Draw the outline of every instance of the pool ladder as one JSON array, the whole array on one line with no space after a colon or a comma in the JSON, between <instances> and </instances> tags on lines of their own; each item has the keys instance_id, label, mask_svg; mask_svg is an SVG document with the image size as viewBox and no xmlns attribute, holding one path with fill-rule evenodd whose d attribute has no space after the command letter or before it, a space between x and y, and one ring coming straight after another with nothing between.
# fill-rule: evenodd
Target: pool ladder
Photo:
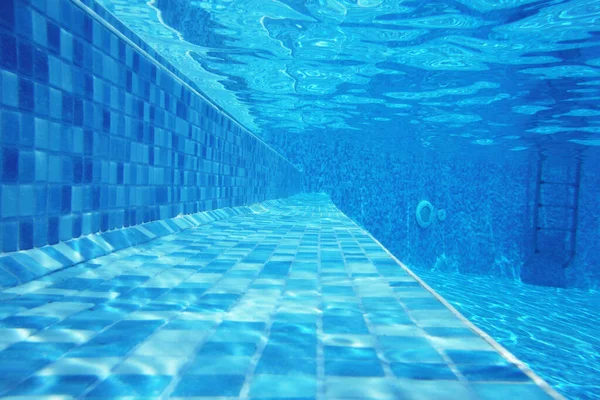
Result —
<instances>
[{"instance_id":1,"label":"pool ladder","mask_svg":"<svg viewBox=\"0 0 600 400\"><path fill-rule=\"evenodd\" d=\"M543 253L555 253L557 249L544 243L540 238L543 234L562 234L566 244L563 255L554 255L555 260L562 263L563 268L567 268L575 256L576 248L576 240L578 224L579 198L582 160L580 156L573 157L573 164L574 172L565 174L571 179L563 180L544 179L544 171L548 169L546 165L548 159L547 155L540 153L538 161L534 218L534 255L543 255ZM558 224L558 221L547 223L546 219L542 218L551 208L565 210L568 217L568 226ZM563 201L548 201L546 193L558 194L562 192ZM558 261L555 256L560 256Z\"/></svg>"}]
</instances>

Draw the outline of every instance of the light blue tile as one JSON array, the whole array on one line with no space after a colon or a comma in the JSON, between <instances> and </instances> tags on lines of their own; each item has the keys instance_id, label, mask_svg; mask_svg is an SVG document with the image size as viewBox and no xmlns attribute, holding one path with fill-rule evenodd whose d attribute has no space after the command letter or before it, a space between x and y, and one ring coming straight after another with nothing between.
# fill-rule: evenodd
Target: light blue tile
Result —
<instances>
[{"instance_id":1,"label":"light blue tile","mask_svg":"<svg viewBox=\"0 0 600 400\"><path fill-rule=\"evenodd\" d=\"M7 218L14 217L19 215L19 186L15 185L2 185L2 194L1 198L2 210L2 218Z\"/></svg>"},{"instance_id":2,"label":"light blue tile","mask_svg":"<svg viewBox=\"0 0 600 400\"><path fill-rule=\"evenodd\" d=\"M17 107L18 103L17 77L16 75L3 69L1 72L2 76L2 105L8 106Z\"/></svg>"}]
</instances>

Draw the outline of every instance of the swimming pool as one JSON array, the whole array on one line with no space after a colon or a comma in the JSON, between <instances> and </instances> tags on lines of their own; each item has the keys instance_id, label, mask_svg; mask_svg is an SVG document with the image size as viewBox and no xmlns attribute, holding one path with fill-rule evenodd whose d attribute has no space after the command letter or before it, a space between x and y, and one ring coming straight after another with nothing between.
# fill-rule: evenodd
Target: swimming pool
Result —
<instances>
[{"instance_id":1,"label":"swimming pool","mask_svg":"<svg viewBox=\"0 0 600 400\"><path fill-rule=\"evenodd\" d=\"M425 399L597 398L598 344L592 330L598 322L600 169L599 53L600 2L596 0L423 1L339 0L210 0L4 0L0 14L0 360L4 360L0 382L0 396L43 398L169 397Z\"/></svg>"}]
</instances>

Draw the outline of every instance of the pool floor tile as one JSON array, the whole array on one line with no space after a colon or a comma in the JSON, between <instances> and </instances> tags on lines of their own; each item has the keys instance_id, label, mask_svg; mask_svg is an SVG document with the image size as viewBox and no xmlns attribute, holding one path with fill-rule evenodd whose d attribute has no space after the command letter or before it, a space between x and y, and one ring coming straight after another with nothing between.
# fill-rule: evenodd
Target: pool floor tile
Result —
<instances>
[{"instance_id":1,"label":"pool floor tile","mask_svg":"<svg viewBox=\"0 0 600 400\"><path fill-rule=\"evenodd\" d=\"M385 375L381 363L376 360L361 361L351 360L325 360L325 376L351 376L374 377L380 377Z\"/></svg>"},{"instance_id":2,"label":"pool floor tile","mask_svg":"<svg viewBox=\"0 0 600 400\"><path fill-rule=\"evenodd\" d=\"M99 379L93 375L65 375L63 376L33 376L20 383L19 386L8 393L9 396L25 396L48 395L64 395L79 396L92 384Z\"/></svg>"},{"instance_id":3,"label":"pool floor tile","mask_svg":"<svg viewBox=\"0 0 600 400\"><path fill-rule=\"evenodd\" d=\"M174 396L238 396L245 380L245 375L223 375L184 375L172 394Z\"/></svg>"},{"instance_id":4,"label":"pool floor tile","mask_svg":"<svg viewBox=\"0 0 600 400\"><path fill-rule=\"evenodd\" d=\"M255 375L250 386L250 397L257 397L291 398L306 397L316 396L317 386L317 381L315 376L300 375L288 376L283 378L279 375L267 375L260 374Z\"/></svg>"},{"instance_id":5,"label":"pool floor tile","mask_svg":"<svg viewBox=\"0 0 600 400\"><path fill-rule=\"evenodd\" d=\"M342 214L324 194L301 194L288 199L263 203L255 212L236 215L182 231L66 269L0 293L0 394L39 400L51 398L106 399L110 398L295 399L458 399L547 398L551 397L445 307L384 250L371 236Z\"/></svg>"},{"instance_id":6,"label":"pool floor tile","mask_svg":"<svg viewBox=\"0 0 600 400\"><path fill-rule=\"evenodd\" d=\"M165 375L126 374L122 375L112 375L95 387L87 396L91 397L112 398L120 396L131 396L136 398L141 397L159 396L174 377Z\"/></svg>"}]
</instances>

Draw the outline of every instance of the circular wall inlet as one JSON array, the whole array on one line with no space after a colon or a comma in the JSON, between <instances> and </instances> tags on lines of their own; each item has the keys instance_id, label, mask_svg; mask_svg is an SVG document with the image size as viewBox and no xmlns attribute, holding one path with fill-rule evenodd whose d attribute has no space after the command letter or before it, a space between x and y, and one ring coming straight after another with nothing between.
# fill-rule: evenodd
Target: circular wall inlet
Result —
<instances>
[{"instance_id":1,"label":"circular wall inlet","mask_svg":"<svg viewBox=\"0 0 600 400\"><path fill-rule=\"evenodd\" d=\"M426 228L432 223L434 216L434 208L431 203L423 199L417 206L416 213L416 218L418 223L422 228Z\"/></svg>"},{"instance_id":2,"label":"circular wall inlet","mask_svg":"<svg viewBox=\"0 0 600 400\"><path fill-rule=\"evenodd\" d=\"M439 221L445 221L447 216L446 211L443 209L439 209L437 213L437 217Z\"/></svg>"}]
</instances>

